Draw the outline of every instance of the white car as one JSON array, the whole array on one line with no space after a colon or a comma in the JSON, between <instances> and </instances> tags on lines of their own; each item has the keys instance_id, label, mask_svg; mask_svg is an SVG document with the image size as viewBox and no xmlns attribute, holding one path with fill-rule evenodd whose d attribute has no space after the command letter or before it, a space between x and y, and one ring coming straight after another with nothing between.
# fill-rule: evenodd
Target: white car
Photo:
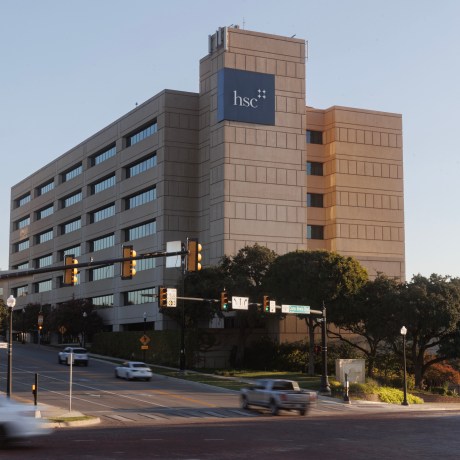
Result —
<instances>
[{"instance_id":1,"label":"white car","mask_svg":"<svg viewBox=\"0 0 460 460\"><path fill-rule=\"evenodd\" d=\"M83 348L79 347L66 347L64 350L58 353L58 360L59 364L65 363L69 364L69 360L71 353L73 356L73 365L83 364L84 366L88 366L89 359L87 350Z\"/></svg>"},{"instance_id":2,"label":"white car","mask_svg":"<svg viewBox=\"0 0 460 460\"><path fill-rule=\"evenodd\" d=\"M35 418L35 413L36 407L28 404L17 403L3 396L0 399L0 448L9 442L27 440L33 437L41 436L51 433L50 428L46 426L47 420L39 418Z\"/></svg>"},{"instance_id":3,"label":"white car","mask_svg":"<svg viewBox=\"0 0 460 460\"><path fill-rule=\"evenodd\" d=\"M124 378L128 380L142 380L150 381L153 375L151 370L146 364L142 362L129 361L123 363L115 368L115 378Z\"/></svg>"}]
</instances>

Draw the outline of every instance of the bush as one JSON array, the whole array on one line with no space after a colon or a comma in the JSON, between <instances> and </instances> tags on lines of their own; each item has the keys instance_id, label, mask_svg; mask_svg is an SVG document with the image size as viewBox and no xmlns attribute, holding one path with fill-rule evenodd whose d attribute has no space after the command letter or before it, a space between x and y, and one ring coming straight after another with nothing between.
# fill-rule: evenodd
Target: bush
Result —
<instances>
[{"instance_id":1,"label":"bush","mask_svg":"<svg viewBox=\"0 0 460 460\"><path fill-rule=\"evenodd\" d=\"M394 388L386 387L380 387L377 394L378 394L380 401L393 404L402 404L404 399L404 395L403 391ZM407 394L407 400L409 404L422 404L424 401L420 398L411 394Z\"/></svg>"},{"instance_id":2,"label":"bush","mask_svg":"<svg viewBox=\"0 0 460 460\"><path fill-rule=\"evenodd\" d=\"M426 385L430 388L443 386L447 388L449 384L458 385L460 384L460 372L452 367L451 365L445 362L440 363L436 363L430 366L426 372L424 376Z\"/></svg>"}]
</instances>

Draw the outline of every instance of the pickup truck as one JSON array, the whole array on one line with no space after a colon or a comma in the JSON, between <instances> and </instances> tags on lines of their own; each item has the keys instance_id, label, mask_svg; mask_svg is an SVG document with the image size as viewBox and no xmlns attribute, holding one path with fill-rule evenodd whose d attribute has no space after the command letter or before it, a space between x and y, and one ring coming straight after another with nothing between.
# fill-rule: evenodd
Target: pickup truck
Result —
<instances>
[{"instance_id":1,"label":"pickup truck","mask_svg":"<svg viewBox=\"0 0 460 460\"><path fill-rule=\"evenodd\" d=\"M247 409L251 406L258 406L270 409L272 415L278 415L279 410L298 410L301 416L306 414L311 406L317 403L317 393L313 391L302 390L296 381L279 379L261 379L256 381L248 387L241 389L241 408Z\"/></svg>"}]
</instances>

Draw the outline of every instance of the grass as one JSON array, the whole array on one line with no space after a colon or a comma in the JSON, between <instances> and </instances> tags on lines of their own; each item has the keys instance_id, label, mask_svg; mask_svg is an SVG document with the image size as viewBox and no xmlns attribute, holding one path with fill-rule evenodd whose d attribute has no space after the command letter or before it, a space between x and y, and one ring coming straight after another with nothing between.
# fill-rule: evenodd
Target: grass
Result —
<instances>
[{"instance_id":1,"label":"grass","mask_svg":"<svg viewBox=\"0 0 460 460\"><path fill-rule=\"evenodd\" d=\"M91 416L75 416L71 417L61 416L59 417L52 417L48 419L49 421L56 422L65 422L82 421L91 420L95 418Z\"/></svg>"}]
</instances>

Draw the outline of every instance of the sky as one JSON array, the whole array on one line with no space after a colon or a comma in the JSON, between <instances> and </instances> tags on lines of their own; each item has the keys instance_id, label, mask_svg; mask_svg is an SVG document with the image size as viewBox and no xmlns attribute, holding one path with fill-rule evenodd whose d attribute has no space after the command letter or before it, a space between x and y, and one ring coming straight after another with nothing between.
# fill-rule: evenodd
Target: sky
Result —
<instances>
[{"instance_id":1,"label":"sky","mask_svg":"<svg viewBox=\"0 0 460 460\"><path fill-rule=\"evenodd\" d=\"M322 110L337 105L403 114L403 127L406 259L406 276L438 274L460 277L460 220L459 197L460 150L458 140L460 96L460 2L456 0L236 0L229 2L202 0L0 0L0 154L2 170L0 212L4 217L0 227L0 270L8 269L10 195L11 187L140 104L164 89L198 92L198 61L207 54L208 38L218 27L236 24L245 29L305 39L308 43L306 104Z\"/></svg>"}]
</instances>

